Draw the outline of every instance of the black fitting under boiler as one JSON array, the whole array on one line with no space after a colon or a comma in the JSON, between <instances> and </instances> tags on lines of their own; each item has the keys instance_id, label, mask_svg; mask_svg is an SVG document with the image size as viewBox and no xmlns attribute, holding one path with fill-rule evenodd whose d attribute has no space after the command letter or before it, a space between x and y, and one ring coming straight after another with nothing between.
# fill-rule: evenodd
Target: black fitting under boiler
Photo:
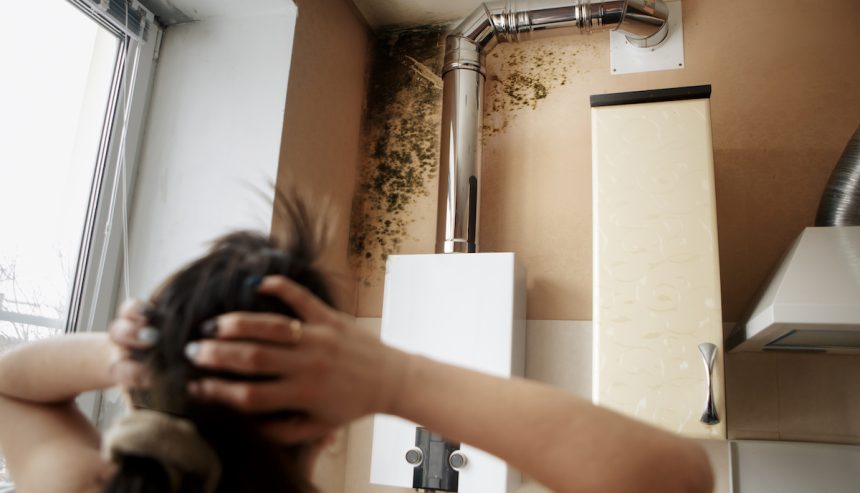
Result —
<instances>
[{"instance_id":1,"label":"black fitting under boiler","mask_svg":"<svg viewBox=\"0 0 860 493\"><path fill-rule=\"evenodd\" d=\"M407 460L415 464L413 475L413 488L437 491L458 492L458 485L459 473L451 466L449 459L453 453L460 449L460 444L446 441L442 436L419 427L416 431L415 447L411 461L408 453Z\"/></svg>"}]
</instances>

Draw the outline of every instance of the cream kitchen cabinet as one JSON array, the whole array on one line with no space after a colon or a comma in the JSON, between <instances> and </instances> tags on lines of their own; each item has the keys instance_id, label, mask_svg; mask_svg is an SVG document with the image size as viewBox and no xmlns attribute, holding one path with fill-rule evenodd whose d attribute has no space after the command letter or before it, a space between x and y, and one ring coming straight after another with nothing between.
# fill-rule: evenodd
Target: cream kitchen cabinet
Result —
<instances>
[{"instance_id":1,"label":"cream kitchen cabinet","mask_svg":"<svg viewBox=\"0 0 860 493\"><path fill-rule=\"evenodd\" d=\"M592 97L594 272L594 402L683 435L699 438L725 438L722 325L714 179L709 106L710 86L596 96ZM713 350L710 371L704 351Z\"/></svg>"}]
</instances>

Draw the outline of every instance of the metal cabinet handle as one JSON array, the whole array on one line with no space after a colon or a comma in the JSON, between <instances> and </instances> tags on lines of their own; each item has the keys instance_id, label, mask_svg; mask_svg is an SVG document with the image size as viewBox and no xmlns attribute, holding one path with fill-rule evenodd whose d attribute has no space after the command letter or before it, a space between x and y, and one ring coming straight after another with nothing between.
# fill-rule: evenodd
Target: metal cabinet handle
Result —
<instances>
[{"instance_id":1,"label":"metal cabinet handle","mask_svg":"<svg viewBox=\"0 0 860 493\"><path fill-rule=\"evenodd\" d=\"M700 422L710 425L718 424L720 421L714 400L712 375L715 358L717 352L717 348L714 344L708 343L701 343L698 347L703 359L707 373L708 398L705 410L700 418Z\"/></svg>"}]
</instances>

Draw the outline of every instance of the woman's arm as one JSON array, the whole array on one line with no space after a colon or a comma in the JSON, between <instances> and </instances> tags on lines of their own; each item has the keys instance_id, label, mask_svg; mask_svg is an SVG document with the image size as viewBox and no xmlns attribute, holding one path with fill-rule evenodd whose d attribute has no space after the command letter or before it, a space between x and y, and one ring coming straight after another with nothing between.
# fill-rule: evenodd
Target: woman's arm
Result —
<instances>
[{"instance_id":1,"label":"woman's arm","mask_svg":"<svg viewBox=\"0 0 860 493\"><path fill-rule=\"evenodd\" d=\"M107 388L118 384L130 388L148 385L148 374L144 366L128 357L131 350L152 347L158 336L158 332L145 326L146 320L142 314L144 303L132 299L121 307L117 319L112 322L108 333L74 334L21 345L0 356L0 396L39 403L56 403L72 401L79 393Z\"/></svg>"},{"instance_id":2,"label":"woman's arm","mask_svg":"<svg viewBox=\"0 0 860 493\"><path fill-rule=\"evenodd\" d=\"M105 388L113 385L110 369L113 347L106 333L65 336L22 345L11 350L0 357L0 395L23 401L42 403L59 403L71 401L79 394L86 391Z\"/></svg>"},{"instance_id":3,"label":"woman's arm","mask_svg":"<svg viewBox=\"0 0 860 493\"><path fill-rule=\"evenodd\" d=\"M708 459L703 450L695 443L622 416L555 388L518 378L508 380L466 370L416 356L399 393L388 412L441 432L446 436L478 447L506 460L515 467L557 492L632 492L649 491L672 492L712 492L713 480Z\"/></svg>"},{"instance_id":4,"label":"woman's arm","mask_svg":"<svg viewBox=\"0 0 860 493\"><path fill-rule=\"evenodd\" d=\"M98 433L72 402L53 404L36 404L0 396L0 450L5 456L8 469L20 492L41 493L92 491L93 487L110 472L110 466L100 459Z\"/></svg>"},{"instance_id":5,"label":"woman's arm","mask_svg":"<svg viewBox=\"0 0 860 493\"><path fill-rule=\"evenodd\" d=\"M281 277L269 277L262 284L260 292L278 296L295 309L306 322L300 332L289 319L269 314L231 314L218 318L216 338L191 346L188 352L198 365L248 373L280 374L286 378L272 382L257 383L205 380L192 385L192 391L203 397L219 399L249 411L300 409L310 412L310 421L284 423L272 431L288 441L308 438L369 413L393 414L423 425L454 440L465 442L502 458L526 474L557 492L599 492L612 491L711 492L713 479L705 452L692 442L606 410L560 390L524 379L503 379L441 363L390 348L350 324L347 318L326 306L301 287ZM268 345L251 343L247 340L260 340Z\"/></svg>"},{"instance_id":6,"label":"woman's arm","mask_svg":"<svg viewBox=\"0 0 860 493\"><path fill-rule=\"evenodd\" d=\"M113 385L110 373L112 346L106 334L88 334L60 337L19 346L0 357L0 447L5 455L9 469L20 490L30 492L68 491L73 492L92 488L108 466L99 457L99 436L95 429L77 408L73 400L81 392L103 388Z\"/></svg>"}]
</instances>

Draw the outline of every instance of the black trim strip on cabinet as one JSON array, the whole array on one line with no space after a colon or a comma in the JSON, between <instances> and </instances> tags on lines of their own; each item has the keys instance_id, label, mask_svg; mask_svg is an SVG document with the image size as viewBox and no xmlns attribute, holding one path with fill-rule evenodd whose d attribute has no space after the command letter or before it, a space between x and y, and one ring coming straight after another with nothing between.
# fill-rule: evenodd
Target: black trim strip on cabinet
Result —
<instances>
[{"instance_id":1,"label":"black trim strip on cabinet","mask_svg":"<svg viewBox=\"0 0 860 493\"><path fill-rule=\"evenodd\" d=\"M711 94L711 85L703 85L699 86L693 86L640 91L595 95L590 96L591 107L597 107L621 105L635 104L709 98Z\"/></svg>"}]
</instances>

